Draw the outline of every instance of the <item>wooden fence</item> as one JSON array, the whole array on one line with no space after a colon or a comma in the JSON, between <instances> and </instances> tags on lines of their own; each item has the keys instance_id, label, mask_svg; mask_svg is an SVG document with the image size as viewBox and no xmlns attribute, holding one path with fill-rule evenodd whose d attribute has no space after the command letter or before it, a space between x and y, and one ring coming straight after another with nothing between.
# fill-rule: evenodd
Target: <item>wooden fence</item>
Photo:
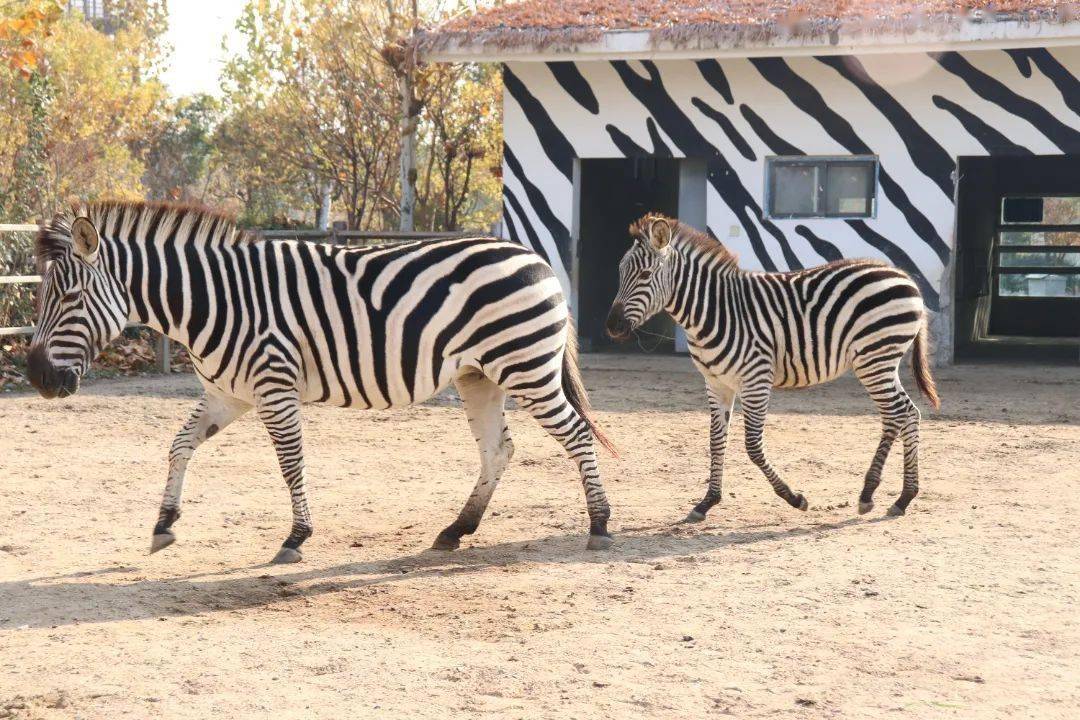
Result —
<instances>
[{"instance_id":1,"label":"wooden fence","mask_svg":"<svg viewBox=\"0 0 1080 720\"><path fill-rule=\"evenodd\" d=\"M336 245L357 246L414 240L463 237L469 236L471 233L453 232L422 232L376 231L318 230L261 230L256 233L263 239L296 239L317 242L329 242Z\"/></svg>"},{"instance_id":2,"label":"wooden fence","mask_svg":"<svg viewBox=\"0 0 1080 720\"><path fill-rule=\"evenodd\" d=\"M328 242L335 245L354 246L400 242L421 239L464 237L466 233L446 232L349 231L330 230L256 230L256 234L263 239L294 239L315 242ZM162 372L169 372L171 352L169 340L164 336L159 336L156 345L156 368ZM39 275L13 275L0 277L0 285L33 284L42 282ZM40 228L35 224L0 224L0 243L5 233L20 232L36 233ZM0 327L0 337L32 334L35 329L32 325L22 326ZM129 323L128 327L140 327L135 323Z\"/></svg>"},{"instance_id":3,"label":"wooden fence","mask_svg":"<svg viewBox=\"0 0 1080 720\"><path fill-rule=\"evenodd\" d=\"M0 276L0 285L38 284L42 281L39 275L13 275L11 276ZM6 233L22 232L36 233L40 227L32 224L0 224L0 243ZM33 332L33 326L15 326L13 327L0 327L0 337L15 335L29 334Z\"/></svg>"}]
</instances>

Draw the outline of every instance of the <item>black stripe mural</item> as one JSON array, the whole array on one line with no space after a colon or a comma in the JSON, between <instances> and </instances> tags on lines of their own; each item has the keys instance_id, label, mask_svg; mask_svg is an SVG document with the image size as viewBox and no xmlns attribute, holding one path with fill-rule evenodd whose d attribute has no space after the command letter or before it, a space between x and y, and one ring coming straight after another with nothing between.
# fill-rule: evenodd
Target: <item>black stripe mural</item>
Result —
<instances>
[{"instance_id":1,"label":"black stripe mural","mask_svg":"<svg viewBox=\"0 0 1080 720\"><path fill-rule=\"evenodd\" d=\"M651 62L640 62L648 77L643 77L626 62L618 61L611 63L626 87L642 104L668 136L676 142L683 157L705 158L709 163L708 181L713 186L746 230L756 254L767 270L777 269L767 253L758 228L765 227L775 238L780 245L785 259L793 269L801 268L799 261L791 251L783 233L764 217L760 206L741 183L725 155L705 137L698 124L691 119L666 90L657 65Z\"/></svg>"},{"instance_id":2,"label":"black stripe mural","mask_svg":"<svg viewBox=\"0 0 1080 720\"><path fill-rule=\"evenodd\" d=\"M574 158L689 157L707 161L707 229L739 253L743 267L771 270L796 269L845 257L877 257L915 274L930 307L941 307L939 294L952 247L957 156L1080 153L1080 47L885 56L772 58L647 62L512 63L505 69L505 228L510 238L533 246L556 263L564 284L570 277ZM765 160L768 156L873 155L880 161L875 216L862 220L824 219L770 219L765 210Z\"/></svg>"},{"instance_id":3,"label":"black stripe mural","mask_svg":"<svg viewBox=\"0 0 1080 720\"><path fill-rule=\"evenodd\" d=\"M884 88L869 77L865 69L856 57L826 56L818 59L835 70L851 83L856 86L888 121L904 144L914 164L948 196L952 197L954 193L952 174L956 164L946 150L925 130L918 124L904 106Z\"/></svg>"}]
</instances>

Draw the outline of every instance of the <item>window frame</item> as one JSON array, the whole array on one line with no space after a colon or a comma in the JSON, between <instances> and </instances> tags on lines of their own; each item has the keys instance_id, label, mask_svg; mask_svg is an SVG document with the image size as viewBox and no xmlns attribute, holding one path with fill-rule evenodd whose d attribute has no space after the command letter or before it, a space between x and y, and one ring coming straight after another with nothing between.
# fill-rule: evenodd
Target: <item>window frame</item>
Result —
<instances>
[{"instance_id":1,"label":"window frame","mask_svg":"<svg viewBox=\"0 0 1080 720\"><path fill-rule=\"evenodd\" d=\"M1075 232L1080 231L1080 217L1076 222L1065 224L1054 224L1007 222L1004 218L1004 205L1007 200L1062 197L1076 197L1074 193L1064 194L1051 193L1043 195L1031 194L1018 194L1004 195L1000 198L995 221L991 261L991 296L993 300L1004 298L1010 301L1028 302L1050 299L1075 300L1078 296L1006 295L1001 294L1001 275L1053 275L1068 276L1080 274L1080 266L1015 266L1002 264L1002 255L1009 253L1029 253L1080 254L1080 245L1027 245L1003 243L1003 233L1034 233Z\"/></svg>"},{"instance_id":2,"label":"window frame","mask_svg":"<svg viewBox=\"0 0 1080 720\"><path fill-rule=\"evenodd\" d=\"M774 155L765 157L764 213L766 218L776 220L849 219L876 219L878 211L878 204L877 200L879 184L880 162L878 155ZM830 213L825 211L808 214L794 213L777 214L773 212L773 206L775 183L775 167L780 166L814 166L819 167L825 178L821 186L827 191L821 194L821 205L827 207L828 173L829 165L870 164L872 168L867 188L867 196L870 202L869 213Z\"/></svg>"}]
</instances>

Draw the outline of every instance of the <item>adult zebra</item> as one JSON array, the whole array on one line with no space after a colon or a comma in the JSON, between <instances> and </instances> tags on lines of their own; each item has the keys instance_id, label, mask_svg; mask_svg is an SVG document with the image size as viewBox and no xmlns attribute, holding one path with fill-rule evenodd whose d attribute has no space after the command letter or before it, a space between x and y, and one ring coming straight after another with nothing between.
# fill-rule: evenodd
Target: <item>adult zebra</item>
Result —
<instances>
[{"instance_id":1,"label":"adult zebra","mask_svg":"<svg viewBox=\"0 0 1080 720\"><path fill-rule=\"evenodd\" d=\"M805 387L833 380L852 368L877 405L883 420L883 432L859 497L859 513L870 512L888 452L899 434L904 444L904 489L887 514L902 515L918 492L918 456L920 413L900 383L898 368L905 352L914 342L913 365L917 384L936 409L940 405L926 356L926 314L918 288L906 273L874 260L848 260L785 274L740 271L736 257L714 238L661 215L649 214L629 227L635 242L619 263L620 287L606 322L610 336L623 340L654 314L664 309L686 330L691 357L706 381L711 418L710 433L711 467L706 496L691 511L685 521L698 523L721 499L722 472L730 416L736 394L740 395L744 415L746 452L763 472L777 494L794 507L805 511L809 505L803 495L792 491L766 459L762 432L772 388Z\"/></svg>"},{"instance_id":2,"label":"adult zebra","mask_svg":"<svg viewBox=\"0 0 1080 720\"><path fill-rule=\"evenodd\" d=\"M37 237L36 253L43 279L38 296L38 322L28 358L29 379L45 398L73 394L90 363L129 320L144 323L187 347L205 392L171 447L168 478L150 552L172 544L186 466L196 447L254 406L271 436L292 500L293 526L274 562L299 562L301 545L313 532L306 494L300 407L309 402L375 409L397 407L426 400L453 382L457 386L481 454L481 476L457 519L437 536L435 548L456 549L462 535L474 533L514 448L504 419L504 397L509 394L552 435L578 464L590 519L589 549L607 548L609 511L593 447L594 438L613 449L590 418L588 401L577 367L574 335L559 283L547 263L520 245L483 236L351 249L294 241L261 241L237 229L229 219L205 210L164 204L103 202L90 205L76 218L59 215Z\"/></svg>"}]
</instances>

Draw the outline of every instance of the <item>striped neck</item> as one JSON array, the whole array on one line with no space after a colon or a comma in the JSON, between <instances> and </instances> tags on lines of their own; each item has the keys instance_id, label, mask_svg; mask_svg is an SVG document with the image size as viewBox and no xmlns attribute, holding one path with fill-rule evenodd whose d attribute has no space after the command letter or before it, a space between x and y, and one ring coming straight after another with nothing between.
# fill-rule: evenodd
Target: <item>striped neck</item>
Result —
<instances>
[{"instance_id":1,"label":"striped neck","mask_svg":"<svg viewBox=\"0 0 1080 720\"><path fill-rule=\"evenodd\" d=\"M246 275L256 270L247 263L246 253L235 251L249 246L246 240L237 241L235 228L229 220L213 214L192 209L147 205L119 205L99 207L92 217L101 235L100 268L115 279L125 291L128 307L128 320L145 325L190 348L202 327L192 327L193 315L203 319L198 325L205 326L209 298L229 289L216 286L228 280L221 272L205 273L202 262L190 258L199 255L229 257L228 265L234 265Z\"/></svg>"},{"instance_id":2,"label":"striped neck","mask_svg":"<svg viewBox=\"0 0 1080 720\"><path fill-rule=\"evenodd\" d=\"M669 282L670 291L664 308L686 332L691 339L699 338L710 332L712 328L705 327L708 306L719 301L724 285L737 279L744 273L738 268L738 259L715 240L715 248L698 241L676 237L672 242L671 250L672 254L668 264L671 275Z\"/></svg>"},{"instance_id":3,"label":"striped neck","mask_svg":"<svg viewBox=\"0 0 1080 720\"><path fill-rule=\"evenodd\" d=\"M166 299L170 280L161 249L157 248L157 261L148 258L148 248L127 240L107 236L103 234L101 238L101 269L114 278L124 290L128 309L128 322L142 324L167 336L178 343L189 345L189 339L178 321L174 322Z\"/></svg>"}]
</instances>

